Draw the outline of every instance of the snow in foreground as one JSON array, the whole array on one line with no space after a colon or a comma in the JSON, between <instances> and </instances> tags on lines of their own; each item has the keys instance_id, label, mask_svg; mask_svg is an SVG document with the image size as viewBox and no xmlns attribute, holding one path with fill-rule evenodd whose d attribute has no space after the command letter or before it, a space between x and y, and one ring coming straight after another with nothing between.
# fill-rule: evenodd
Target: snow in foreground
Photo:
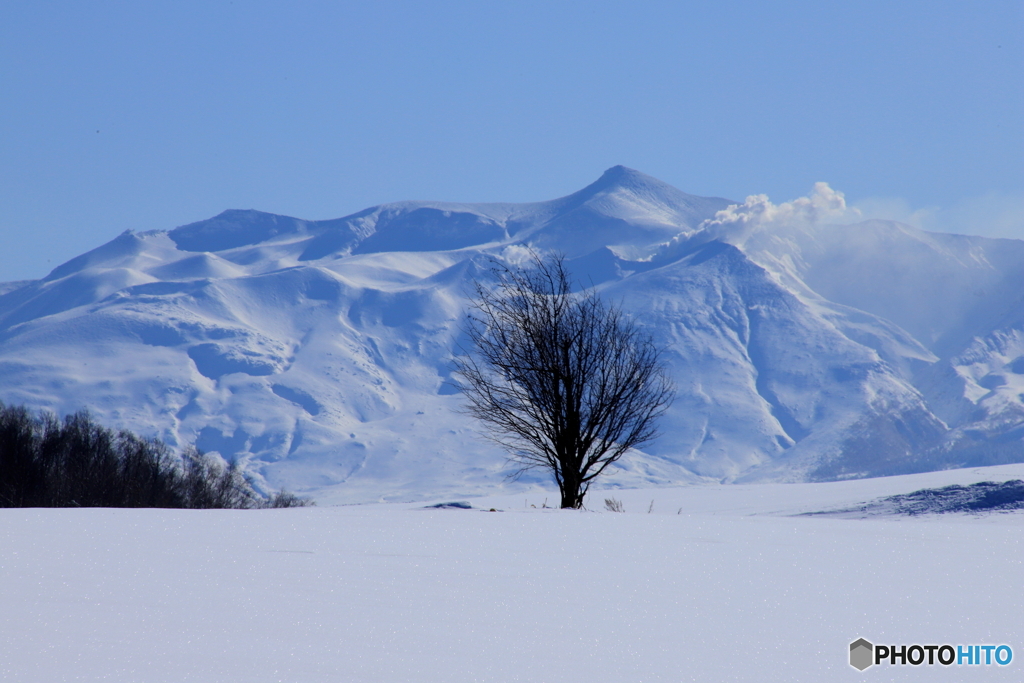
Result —
<instances>
[{"instance_id":1,"label":"snow in foreground","mask_svg":"<svg viewBox=\"0 0 1024 683\"><path fill-rule=\"evenodd\" d=\"M471 510L423 509L422 503L250 511L0 509L0 680L9 682L70 681L445 681L758 681L921 680L942 674L950 680L1019 680L1024 652L1024 512L853 519L795 515L935 486L1024 478L1024 464L824 484L766 484L593 492L586 511L544 510L543 495L476 499ZM875 667L861 673L847 665L848 644L861 636L875 643L1009 644L1016 657L1006 667ZM627 514L605 513L603 499L621 499Z\"/></svg>"}]
</instances>

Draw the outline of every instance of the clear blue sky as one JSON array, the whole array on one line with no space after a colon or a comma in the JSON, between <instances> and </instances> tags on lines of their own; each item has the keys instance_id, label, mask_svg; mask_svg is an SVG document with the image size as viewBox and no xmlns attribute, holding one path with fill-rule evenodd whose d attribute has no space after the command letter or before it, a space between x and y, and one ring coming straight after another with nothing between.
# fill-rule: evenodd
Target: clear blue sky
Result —
<instances>
[{"instance_id":1,"label":"clear blue sky","mask_svg":"<svg viewBox=\"0 0 1024 683\"><path fill-rule=\"evenodd\" d=\"M761 192L780 202L806 194L815 181L827 181L853 203L965 232L1024 233L1024 1L790 2L423 2L258 2L222 0L159 2L61 2L5 0L0 15L0 281L41 277L58 264L129 229L165 229L209 217L227 208L252 208L311 219L339 217L371 205L394 200L523 201L550 199L580 189L616 163L639 169L691 193L740 199Z\"/></svg>"}]
</instances>

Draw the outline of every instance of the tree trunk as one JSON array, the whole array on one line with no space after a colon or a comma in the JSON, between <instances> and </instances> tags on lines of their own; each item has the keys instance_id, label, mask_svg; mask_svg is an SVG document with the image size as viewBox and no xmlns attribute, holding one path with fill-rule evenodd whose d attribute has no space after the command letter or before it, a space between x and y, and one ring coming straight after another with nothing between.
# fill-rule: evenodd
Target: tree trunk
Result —
<instances>
[{"instance_id":1,"label":"tree trunk","mask_svg":"<svg viewBox=\"0 0 1024 683\"><path fill-rule=\"evenodd\" d=\"M561 508L578 509L582 507L584 494L581 490L581 484L576 477L572 476L568 473L563 472L563 478L561 488Z\"/></svg>"}]
</instances>

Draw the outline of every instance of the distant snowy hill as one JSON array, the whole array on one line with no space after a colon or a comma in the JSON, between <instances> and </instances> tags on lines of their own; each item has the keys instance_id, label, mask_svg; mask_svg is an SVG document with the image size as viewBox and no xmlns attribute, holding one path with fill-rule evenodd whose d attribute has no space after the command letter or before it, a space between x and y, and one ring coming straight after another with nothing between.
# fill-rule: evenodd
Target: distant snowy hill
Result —
<instances>
[{"instance_id":1,"label":"distant snowy hill","mask_svg":"<svg viewBox=\"0 0 1024 683\"><path fill-rule=\"evenodd\" d=\"M664 346L679 393L655 444L624 459L607 483L639 487L709 479L727 481L835 479L1024 460L1024 242L926 233L883 220L842 226L830 220L844 209L841 196L822 185L813 198L777 206L758 196L741 203L689 195L636 171L615 166L589 187L562 199L529 204L400 203L377 206L337 220L307 221L253 211L227 211L214 218L168 231L127 233L58 267L43 280L0 285L0 401L67 413L87 406L101 422L239 459L269 484L332 501L390 500L490 493L502 489L505 460L455 408L460 404L447 381L471 281L488 278L489 260L521 261L529 247L566 252L575 275L625 306Z\"/></svg>"}]
</instances>

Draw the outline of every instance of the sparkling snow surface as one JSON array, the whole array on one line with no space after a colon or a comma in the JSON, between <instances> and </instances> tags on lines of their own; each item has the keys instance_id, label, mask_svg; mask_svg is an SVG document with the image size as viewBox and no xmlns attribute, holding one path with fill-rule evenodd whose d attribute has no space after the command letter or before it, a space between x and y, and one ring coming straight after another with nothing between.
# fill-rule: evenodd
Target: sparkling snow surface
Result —
<instances>
[{"instance_id":1,"label":"sparkling snow surface","mask_svg":"<svg viewBox=\"0 0 1024 683\"><path fill-rule=\"evenodd\" d=\"M1024 465L994 467L821 484L710 485L591 493L587 511L543 510L544 494L469 500L474 509L423 509L423 504L384 504L263 511L0 509L0 680L10 683L75 681L188 682L511 682L971 680L1019 681L1024 651L1024 513L855 519L792 516L928 487L1024 477ZM861 673L847 665L848 644L861 637L880 644L1009 644L1016 657L1007 667L879 666ZM623 501L625 515L603 511L607 495Z\"/></svg>"}]
</instances>

